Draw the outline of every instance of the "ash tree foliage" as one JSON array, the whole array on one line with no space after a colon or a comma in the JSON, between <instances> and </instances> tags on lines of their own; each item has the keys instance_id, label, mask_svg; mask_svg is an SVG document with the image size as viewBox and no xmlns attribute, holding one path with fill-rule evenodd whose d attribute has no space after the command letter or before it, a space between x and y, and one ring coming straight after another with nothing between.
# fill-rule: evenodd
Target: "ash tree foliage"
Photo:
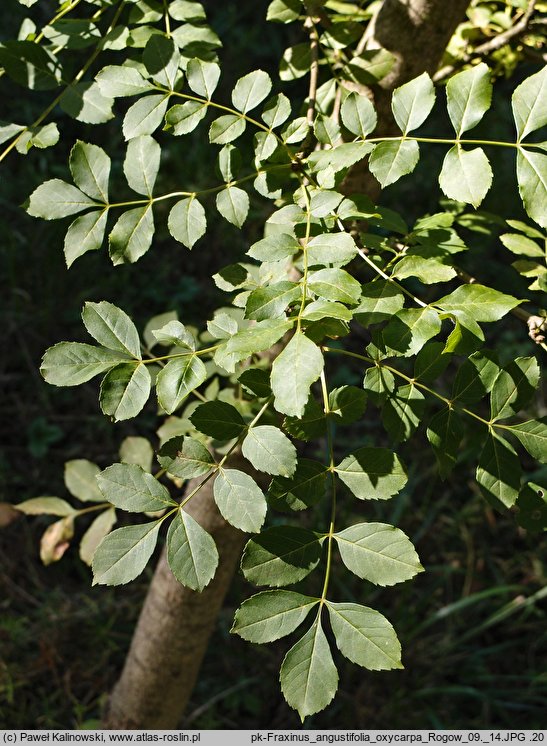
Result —
<instances>
[{"instance_id":1,"label":"ash tree foliage","mask_svg":"<svg viewBox=\"0 0 547 746\"><path fill-rule=\"evenodd\" d=\"M172 311L152 319L140 333L124 310L108 302L86 302L81 316L89 342L59 342L45 352L40 371L53 386L78 386L100 375L99 406L114 421L136 418L152 396L162 418L157 452L145 438L129 437L121 445L119 461L104 469L82 458L66 463L65 487L84 507L57 497L41 497L18 504L22 512L57 516L42 539L41 556L46 564L59 559L69 545L78 516L96 515L80 541L80 556L92 567L94 583L116 585L134 580L146 567L161 534L166 540L168 563L179 582L200 592L213 580L219 559L214 540L184 508L206 483L214 479L214 501L225 520L250 535L240 564L244 577L260 590L240 605L231 631L252 643L266 643L297 633L280 669L281 690L302 718L325 708L336 694L338 676L332 646L355 664L374 670L401 668L401 648L394 628L378 610L338 598L329 585L334 566L381 587L407 582L424 569L410 539L396 526L366 520L368 500L387 501L406 487L407 471L399 446L423 429L443 479L454 478L460 445L469 429L482 432L483 449L477 454L476 481L485 499L501 510L519 508L517 520L529 530L544 530L547 506L542 487L530 482L520 465L523 454L545 463L547 425L524 414L540 381L535 354L500 363L497 351L485 348L485 330L511 311L527 322L540 351L544 316L533 293L546 289L545 256L547 154L540 130L547 122L547 73L541 69L516 86L510 99L516 136L509 143L474 139L472 132L492 105L493 72L484 62L464 66L440 87L425 73L394 90L390 106L399 134L376 135L377 113L365 89L388 74L395 60L385 49L355 51L371 11L349 3L273 0L268 8L268 21L302 26L302 41L284 51L275 81L263 70L252 70L226 91L217 54L222 42L208 25L201 3L184 0L75 0L64 2L41 32L27 17L18 38L0 46L0 65L15 84L56 94L49 108L32 124L2 123L0 134L7 151L53 146L60 136L56 124L46 121L56 106L81 122L98 125L115 118L127 143L122 169L112 169L111 154L91 141L73 143L65 178L48 179L31 194L25 209L37 219L68 220L63 252L69 267L88 251L108 251L113 265L136 262L153 247L160 202L168 202L167 229L182 251L199 251L207 261L207 223L212 211L242 229L256 194L270 203L263 234L237 263L219 270L212 279L226 295L225 304L200 328L191 328ZM467 248L460 228L481 231L492 217L476 211L489 191L494 176L488 155L497 148L514 160L516 181L528 220L506 220L499 250L516 253L515 270L532 279L530 300L501 292L462 272L457 263ZM424 147L445 152L437 183L446 197L443 210L408 225L403 216L345 188L346 173L363 161L384 188L413 173ZM220 179L201 191L162 191L162 149L169 140L195 131L217 151ZM336 431L369 419L383 427L388 448L362 441L340 459L334 449ZM361 383L332 388L328 373L346 356L361 366ZM451 128L431 138L419 134L435 107L447 111ZM363 500L361 523L340 525L336 505ZM295 100L291 81L301 78L311 81L307 100ZM120 511L140 514L137 523L113 529ZM324 457L302 456L309 443L326 443ZM290 589L311 574L315 596ZM230 456L238 450L252 469L233 468ZM531 301L534 317L521 308ZM31 9L37 0L18 0Z\"/></svg>"}]
</instances>

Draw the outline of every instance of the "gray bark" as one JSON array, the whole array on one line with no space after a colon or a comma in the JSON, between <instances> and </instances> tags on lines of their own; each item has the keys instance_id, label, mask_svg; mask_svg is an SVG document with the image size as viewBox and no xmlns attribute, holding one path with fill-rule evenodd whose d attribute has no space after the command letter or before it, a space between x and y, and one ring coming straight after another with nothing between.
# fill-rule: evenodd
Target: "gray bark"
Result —
<instances>
[{"instance_id":1,"label":"gray bark","mask_svg":"<svg viewBox=\"0 0 547 746\"><path fill-rule=\"evenodd\" d=\"M464 18L470 0L385 0L362 40L361 50L383 47L394 55L395 62L390 72L371 92L378 115L378 124L374 134L378 136L391 136L400 134L394 122L391 110L391 94L392 90L424 72L433 75L437 69L447 45L457 26ZM366 194L375 201L380 191L379 184L369 172L366 162L361 162L348 171L343 187L345 194L357 193Z\"/></svg>"},{"instance_id":2,"label":"gray bark","mask_svg":"<svg viewBox=\"0 0 547 746\"><path fill-rule=\"evenodd\" d=\"M247 535L225 522L213 501L213 479L187 504L188 513L215 539L220 557L219 566L212 582L200 593L181 586L169 569L164 551L161 556L149 589L120 678L111 694L103 720L103 727L110 729L176 728L192 693L209 640L237 565ZM233 467L243 467L243 458L235 456L230 462ZM197 485L193 480L188 486L189 491Z\"/></svg>"}]
</instances>

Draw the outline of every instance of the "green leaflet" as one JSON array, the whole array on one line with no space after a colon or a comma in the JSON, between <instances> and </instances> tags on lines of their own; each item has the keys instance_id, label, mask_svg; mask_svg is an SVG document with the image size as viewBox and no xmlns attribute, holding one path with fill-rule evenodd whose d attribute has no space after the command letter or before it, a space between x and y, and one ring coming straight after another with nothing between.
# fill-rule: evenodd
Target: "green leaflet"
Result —
<instances>
[{"instance_id":1,"label":"green leaflet","mask_svg":"<svg viewBox=\"0 0 547 746\"><path fill-rule=\"evenodd\" d=\"M324 498L328 471L324 465L316 461L302 458L298 460L296 470L290 478L276 476L269 486L267 495L269 503L276 509L284 511L288 509L298 511L316 504Z\"/></svg>"},{"instance_id":2,"label":"green leaflet","mask_svg":"<svg viewBox=\"0 0 547 746\"><path fill-rule=\"evenodd\" d=\"M81 191L72 185L58 179L53 179L43 183L31 194L27 211L31 216L43 218L47 220L54 220L78 213L87 208L96 207L96 203Z\"/></svg>"},{"instance_id":3,"label":"green leaflet","mask_svg":"<svg viewBox=\"0 0 547 746\"><path fill-rule=\"evenodd\" d=\"M301 317L304 320L311 322L318 321L326 318L331 320L335 319L348 322L352 319L353 314L347 307L337 302L322 300L316 300L306 305Z\"/></svg>"},{"instance_id":4,"label":"green leaflet","mask_svg":"<svg viewBox=\"0 0 547 746\"><path fill-rule=\"evenodd\" d=\"M504 246L514 254L532 257L542 258L545 256L545 252L538 244L538 243L525 235L512 233L505 233L499 237ZM535 238L542 238L541 234Z\"/></svg>"},{"instance_id":5,"label":"green leaflet","mask_svg":"<svg viewBox=\"0 0 547 746\"><path fill-rule=\"evenodd\" d=\"M361 288L360 283L344 270L340 269L331 269L325 268L312 273L308 279L308 287L319 296L330 301L338 301L348 304L353 304L357 303L361 294Z\"/></svg>"},{"instance_id":6,"label":"green leaflet","mask_svg":"<svg viewBox=\"0 0 547 746\"><path fill-rule=\"evenodd\" d=\"M283 315L288 305L301 297L301 290L300 286L292 282L284 281L258 288L250 293L247 300L246 307L246 317L253 320L261 321L270 318L274 318Z\"/></svg>"},{"instance_id":7,"label":"green leaflet","mask_svg":"<svg viewBox=\"0 0 547 746\"><path fill-rule=\"evenodd\" d=\"M196 429L219 440L227 440L239 437L247 427L245 422L235 407L227 403L220 401L213 401L200 404L191 416L190 419Z\"/></svg>"},{"instance_id":8,"label":"green leaflet","mask_svg":"<svg viewBox=\"0 0 547 746\"><path fill-rule=\"evenodd\" d=\"M380 523L360 523L334 534L344 565L359 577L381 586L390 586L409 579L423 570L412 543L403 532L391 525Z\"/></svg>"},{"instance_id":9,"label":"green leaflet","mask_svg":"<svg viewBox=\"0 0 547 746\"><path fill-rule=\"evenodd\" d=\"M371 155L369 164L371 171L383 188L397 181L403 176L412 172L418 163L419 157L419 147L417 142L413 140L399 140L401 141L383 142L379 143L374 149Z\"/></svg>"},{"instance_id":10,"label":"green leaflet","mask_svg":"<svg viewBox=\"0 0 547 746\"><path fill-rule=\"evenodd\" d=\"M193 59L189 61L186 71L186 74L189 87L200 96L210 99L216 88L220 77L220 68L216 63L204 61L199 59Z\"/></svg>"},{"instance_id":11,"label":"green leaflet","mask_svg":"<svg viewBox=\"0 0 547 746\"><path fill-rule=\"evenodd\" d=\"M207 321L207 331L216 339L228 339L236 333L238 329L238 323L236 319L225 313L221 312L216 312L212 321Z\"/></svg>"},{"instance_id":12,"label":"green leaflet","mask_svg":"<svg viewBox=\"0 0 547 746\"><path fill-rule=\"evenodd\" d=\"M399 492L403 488L407 481L406 471L398 456L388 449L382 448L362 447L345 458L335 469L338 476L356 497L360 499L388 499Z\"/></svg>"},{"instance_id":13,"label":"green leaflet","mask_svg":"<svg viewBox=\"0 0 547 746\"><path fill-rule=\"evenodd\" d=\"M355 319L365 326L383 321L388 319L402 309L404 305L404 296L393 282L386 280L380 280L377 282L371 282L362 286L362 296L358 306L353 311Z\"/></svg>"},{"instance_id":14,"label":"green leaflet","mask_svg":"<svg viewBox=\"0 0 547 746\"><path fill-rule=\"evenodd\" d=\"M154 452L150 443L146 438L135 436L128 436L122 443L120 447L119 454L121 462L131 464L139 465L145 472L151 472Z\"/></svg>"},{"instance_id":15,"label":"green leaflet","mask_svg":"<svg viewBox=\"0 0 547 746\"><path fill-rule=\"evenodd\" d=\"M435 92L432 80L427 73L423 74L398 88L393 92L392 101L392 111L397 124L404 134L417 128L428 118L435 101Z\"/></svg>"},{"instance_id":16,"label":"green leaflet","mask_svg":"<svg viewBox=\"0 0 547 746\"><path fill-rule=\"evenodd\" d=\"M20 85L33 90L47 90L55 88L61 84L62 68L54 54L33 41L21 40L9 40L2 42L0 49L0 64L5 70L7 75Z\"/></svg>"},{"instance_id":17,"label":"green leaflet","mask_svg":"<svg viewBox=\"0 0 547 746\"><path fill-rule=\"evenodd\" d=\"M293 80L304 76L309 71L311 64L311 56L309 43L301 43L287 48L284 52L280 64L279 76L281 80L286 81Z\"/></svg>"},{"instance_id":18,"label":"green leaflet","mask_svg":"<svg viewBox=\"0 0 547 746\"><path fill-rule=\"evenodd\" d=\"M207 371L202 361L194 355L185 355L169 361L165 367L159 372L156 381L158 401L165 411L170 414L178 408L189 394L207 379Z\"/></svg>"},{"instance_id":19,"label":"green leaflet","mask_svg":"<svg viewBox=\"0 0 547 746\"><path fill-rule=\"evenodd\" d=\"M216 200L216 206L221 215L229 222L239 228L241 228L246 219L249 209L249 196L243 189L233 186L228 186L218 193Z\"/></svg>"},{"instance_id":20,"label":"green leaflet","mask_svg":"<svg viewBox=\"0 0 547 746\"><path fill-rule=\"evenodd\" d=\"M191 22L198 21L202 21L206 20L206 16L205 11L201 3L188 0L175 0L169 4L168 12L175 20Z\"/></svg>"},{"instance_id":21,"label":"green leaflet","mask_svg":"<svg viewBox=\"0 0 547 746\"><path fill-rule=\"evenodd\" d=\"M358 420L363 414L366 407L367 397L366 392L361 389L354 386L344 386L339 388L331 390L329 394L329 410L336 424L350 424Z\"/></svg>"},{"instance_id":22,"label":"green leaflet","mask_svg":"<svg viewBox=\"0 0 547 746\"><path fill-rule=\"evenodd\" d=\"M200 202L194 197L182 199L174 205L169 214L168 223L169 231L174 238L179 241L188 248L191 249L198 239L205 234L207 226L205 212Z\"/></svg>"},{"instance_id":23,"label":"green leaflet","mask_svg":"<svg viewBox=\"0 0 547 746\"><path fill-rule=\"evenodd\" d=\"M448 80L446 88L447 94L447 107L451 122L458 137L478 124L490 106L492 95L492 84L490 78L490 70L484 62L477 65L455 75Z\"/></svg>"},{"instance_id":24,"label":"green leaflet","mask_svg":"<svg viewBox=\"0 0 547 746\"><path fill-rule=\"evenodd\" d=\"M237 634L245 640L256 643L272 642L293 632L304 620L314 606L318 603L318 599L290 591L284 590L274 590L261 592L244 601L236 612L233 626L231 632Z\"/></svg>"},{"instance_id":25,"label":"green leaflet","mask_svg":"<svg viewBox=\"0 0 547 746\"><path fill-rule=\"evenodd\" d=\"M366 95L362 95L352 92L347 96L342 105L341 112L342 122L352 134L357 135L364 138L373 131L376 126L377 118L376 112L371 101Z\"/></svg>"},{"instance_id":26,"label":"green leaflet","mask_svg":"<svg viewBox=\"0 0 547 746\"><path fill-rule=\"evenodd\" d=\"M386 400L382 409L382 423L394 441L403 441L408 439L414 432L420 423L425 411L425 397L416 386L411 384L398 387Z\"/></svg>"},{"instance_id":27,"label":"green leaflet","mask_svg":"<svg viewBox=\"0 0 547 746\"><path fill-rule=\"evenodd\" d=\"M48 349L43 356L40 372L47 383L58 386L72 386L81 384L102 373L120 363L127 362L128 356L123 353L101 347L80 343L61 342Z\"/></svg>"},{"instance_id":28,"label":"green leaflet","mask_svg":"<svg viewBox=\"0 0 547 746\"><path fill-rule=\"evenodd\" d=\"M370 670L378 670L401 669L401 647L394 629L387 619L380 613L370 608L354 603L339 603L327 602L327 606L331 623L337 646L346 658Z\"/></svg>"},{"instance_id":29,"label":"green leaflet","mask_svg":"<svg viewBox=\"0 0 547 746\"><path fill-rule=\"evenodd\" d=\"M232 94L232 102L235 108L244 113L252 110L268 96L271 90L272 84L269 75L261 70L256 70L239 79L234 88Z\"/></svg>"},{"instance_id":30,"label":"green leaflet","mask_svg":"<svg viewBox=\"0 0 547 746\"><path fill-rule=\"evenodd\" d=\"M247 474L238 470L221 468L214 482L214 499L222 515L230 524L243 531L256 533L260 530L266 517L267 505L264 495L254 480Z\"/></svg>"},{"instance_id":31,"label":"green leaflet","mask_svg":"<svg viewBox=\"0 0 547 746\"><path fill-rule=\"evenodd\" d=\"M259 368L248 368L237 378L243 387L260 398L263 398L271 396L270 380L269 372Z\"/></svg>"},{"instance_id":32,"label":"green leaflet","mask_svg":"<svg viewBox=\"0 0 547 746\"><path fill-rule=\"evenodd\" d=\"M383 404L389 394L395 390L395 380L392 372L379 365L367 369L363 383L364 390L368 393L371 400L379 406Z\"/></svg>"},{"instance_id":33,"label":"green leaflet","mask_svg":"<svg viewBox=\"0 0 547 746\"><path fill-rule=\"evenodd\" d=\"M253 244L247 252L248 255L259 261L278 261L289 257L300 251L302 247L295 237L289 234L283 233L278 233L267 237Z\"/></svg>"},{"instance_id":34,"label":"green leaflet","mask_svg":"<svg viewBox=\"0 0 547 746\"><path fill-rule=\"evenodd\" d=\"M51 515L63 517L71 516L75 513L75 509L66 501L56 497L39 497L30 499L14 505L14 508L27 515Z\"/></svg>"},{"instance_id":35,"label":"green leaflet","mask_svg":"<svg viewBox=\"0 0 547 746\"><path fill-rule=\"evenodd\" d=\"M190 588L201 592L213 578L218 564L218 552L213 538L185 511L180 509L170 525L167 537L167 559L170 569L181 584Z\"/></svg>"},{"instance_id":36,"label":"green leaflet","mask_svg":"<svg viewBox=\"0 0 547 746\"><path fill-rule=\"evenodd\" d=\"M517 180L521 197L528 215L545 229L547 226L547 220L545 206L547 199L547 155L534 151L519 148L517 152Z\"/></svg>"},{"instance_id":37,"label":"green leaflet","mask_svg":"<svg viewBox=\"0 0 547 746\"><path fill-rule=\"evenodd\" d=\"M103 243L107 222L108 212L107 208L102 210L95 210L77 218L69 227L64 240L64 252L68 269L75 260L86 252L99 249Z\"/></svg>"},{"instance_id":38,"label":"green leaflet","mask_svg":"<svg viewBox=\"0 0 547 746\"><path fill-rule=\"evenodd\" d=\"M271 377L271 385L274 396L274 405L277 411L291 416L302 417L309 395L310 386L319 378L323 368L323 357L318 347L301 332L296 332L285 348L273 362Z\"/></svg>"},{"instance_id":39,"label":"green leaflet","mask_svg":"<svg viewBox=\"0 0 547 746\"><path fill-rule=\"evenodd\" d=\"M159 34L153 34L149 39L144 49L143 56L143 62L149 75L162 86L171 90L174 88L179 64L180 55L172 38Z\"/></svg>"},{"instance_id":40,"label":"green leaflet","mask_svg":"<svg viewBox=\"0 0 547 746\"><path fill-rule=\"evenodd\" d=\"M166 113L165 120L166 124L164 129L176 136L186 134L194 130L207 114L208 107L207 104L195 101L188 101L183 104L178 104L170 108Z\"/></svg>"},{"instance_id":41,"label":"green leaflet","mask_svg":"<svg viewBox=\"0 0 547 746\"><path fill-rule=\"evenodd\" d=\"M80 189L92 199L107 204L108 200L108 187L111 163L110 159L101 147L77 141L71 150L69 162L71 173L75 183Z\"/></svg>"},{"instance_id":42,"label":"green leaflet","mask_svg":"<svg viewBox=\"0 0 547 746\"><path fill-rule=\"evenodd\" d=\"M85 459L76 459L65 462L64 475L65 486L72 495L84 502L103 502L103 497L97 485L96 476L100 473L100 469L96 464Z\"/></svg>"},{"instance_id":43,"label":"green leaflet","mask_svg":"<svg viewBox=\"0 0 547 746\"><path fill-rule=\"evenodd\" d=\"M304 408L303 414L297 417L285 417L283 425L285 430L292 436L305 441L319 437L325 434L326 430L326 419L324 410L317 402L311 394Z\"/></svg>"},{"instance_id":44,"label":"green leaflet","mask_svg":"<svg viewBox=\"0 0 547 746\"><path fill-rule=\"evenodd\" d=\"M350 262L357 255L357 247L353 238L348 233L329 233L327 234L322 234L311 239L307 245L307 254L308 262L309 266L318 265L335 264L340 267Z\"/></svg>"},{"instance_id":45,"label":"green leaflet","mask_svg":"<svg viewBox=\"0 0 547 746\"><path fill-rule=\"evenodd\" d=\"M112 66L105 67L97 74L96 79L98 85L103 96L113 98L139 95L148 91L153 90L153 86L147 81L143 77L136 68L128 66Z\"/></svg>"},{"instance_id":46,"label":"green leaflet","mask_svg":"<svg viewBox=\"0 0 547 746\"><path fill-rule=\"evenodd\" d=\"M291 102L282 92L272 98L266 103L261 115L262 120L272 129L274 129L280 126L287 120L291 113Z\"/></svg>"},{"instance_id":47,"label":"green leaflet","mask_svg":"<svg viewBox=\"0 0 547 746\"><path fill-rule=\"evenodd\" d=\"M52 122L47 125L41 126L31 126L21 133L15 144L16 150L23 155L26 155L32 147L43 149L53 146L58 142L60 137L58 128L56 124ZM17 125L11 125L17 129L10 131L10 125L6 127L0 127L0 143L10 138L23 129Z\"/></svg>"},{"instance_id":48,"label":"green leaflet","mask_svg":"<svg viewBox=\"0 0 547 746\"><path fill-rule=\"evenodd\" d=\"M86 80L79 83L72 83L66 87L59 100L59 105L64 112L74 119L89 124L101 124L108 121L114 117L112 110L114 99L109 96L105 96L97 83L91 83Z\"/></svg>"},{"instance_id":49,"label":"green leaflet","mask_svg":"<svg viewBox=\"0 0 547 746\"><path fill-rule=\"evenodd\" d=\"M299 14L303 12L303 9L301 0L272 0L268 6L266 20L282 23L289 23L297 19Z\"/></svg>"},{"instance_id":50,"label":"green leaflet","mask_svg":"<svg viewBox=\"0 0 547 746\"><path fill-rule=\"evenodd\" d=\"M169 95L161 94L153 94L138 99L126 112L123 122L123 133L126 140L143 135L150 135L159 127L162 122L167 109L169 99Z\"/></svg>"},{"instance_id":51,"label":"green leaflet","mask_svg":"<svg viewBox=\"0 0 547 746\"><path fill-rule=\"evenodd\" d=\"M289 439L278 428L267 425L251 427L242 443L242 454L248 459L255 469L274 475L291 476L296 468L296 449Z\"/></svg>"},{"instance_id":52,"label":"green leaflet","mask_svg":"<svg viewBox=\"0 0 547 746\"><path fill-rule=\"evenodd\" d=\"M162 327L151 332L155 339L161 344L167 346L173 345L182 348L195 351L196 347L196 341L194 337L186 328L182 323L175 319L171 319Z\"/></svg>"},{"instance_id":53,"label":"green leaflet","mask_svg":"<svg viewBox=\"0 0 547 746\"><path fill-rule=\"evenodd\" d=\"M446 154L439 177L439 183L445 195L451 199L458 201L472 204L475 208L479 206L490 188L493 176L489 161L481 147L466 151L459 145L455 145Z\"/></svg>"},{"instance_id":54,"label":"green leaflet","mask_svg":"<svg viewBox=\"0 0 547 746\"><path fill-rule=\"evenodd\" d=\"M425 345L416 357L414 368L414 378L424 383L432 382L442 374L450 363L450 355L444 353L444 342L430 342Z\"/></svg>"},{"instance_id":55,"label":"green leaflet","mask_svg":"<svg viewBox=\"0 0 547 746\"><path fill-rule=\"evenodd\" d=\"M519 525L531 532L542 532L546 530L547 526L547 502L545 489L540 485L530 482L521 489L517 503L517 521Z\"/></svg>"},{"instance_id":56,"label":"green leaflet","mask_svg":"<svg viewBox=\"0 0 547 746\"><path fill-rule=\"evenodd\" d=\"M509 508L516 502L520 490L521 468L517 454L509 443L494 432L490 432L480 457L476 475L476 479L484 496L495 503L498 501Z\"/></svg>"},{"instance_id":57,"label":"green leaflet","mask_svg":"<svg viewBox=\"0 0 547 746\"><path fill-rule=\"evenodd\" d=\"M531 399L538 385L540 377L540 370L535 357L520 357L511 362L500 371L494 383L491 393L491 420L493 421L506 418L518 413Z\"/></svg>"},{"instance_id":58,"label":"green leaflet","mask_svg":"<svg viewBox=\"0 0 547 746\"><path fill-rule=\"evenodd\" d=\"M126 211L120 217L114 226L109 236L109 248L112 261L115 266L125 263L134 263L147 252L151 245L155 229L153 215L152 204L148 204L142 207Z\"/></svg>"},{"instance_id":59,"label":"green leaflet","mask_svg":"<svg viewBox=\"0 0 547 746\"><path fill-rule=\"evenodd\" d=\"M157 479L137 465L119 463L111 466L99 473L96 478L99 489L104 498L118 508L132 512L155 511L178 505L170 496L168 491Z\"/></svg>"},{"instance_id":60,"label":"green leaflet","mask_svg":"<svg viewBox=\"0 0 547 746\"><path fill-rule=\"evenodd\" d=\"M430 339L440 331L441 323L437 312L429 307L421 308L401 309L384 329L382 335L387 348L394 353L406 357L416 354L424 345Z\"/></svg>"},{"instance_id":61,"label":"green leaflet","mask_svg":"<svg viewBox=\"0 0 547 746\"><path fill-rule=\"evenodd\" d=\"M288 704L298 711L302 721L307 716L324 709L334 697L338 686L338 674L332 656L327 639L322 629L319 614L310 630L289 650L282 663L280 674L281 689Z\"/></svg>"},{"instance_id":62,"label":"green leaflet","mask_svg":"<svg viewBox=\"0 0 547 746\"><path fill-rule=\"evenodd\" d=\"M211 143L219 144L223 145L227 143L231 142L241 136L245 130L246 126L246 121L240 116L233 114L224 115L213 121L209 131L209 138Z\"/></svg>"},{"instance_id":63,"label":"green leaflet","mask_svg":"<svg viewBox=\"0 0 547 746\"><path fill-rule=\"evenodd\" d=\"M123 167L125 176L130 187L139 194L151 197L159 169L161 153L161 149L158 143L149 135L142 135L129 141Z\"/></svg>"},{"instance_id":64,"label":"green leaflet","mask_svg":"<svg viewBox=\"0 0 547 746\"><path fill-rule=\"evenodd\" d=\"M251 355L269 348L277 342L292 326L294 322L283 319L268 319L258 323L250 329L239 332L229 339L228 339L226 347L227 352L234 355L238 360L243 360Z\"/></svg>"},{"instance_id":65,"label":"green leaflet","mask_svg":"<svg viewBox=\"0 0 547 746\"><path fill-rule=\"evenodd\" d=\"M127 314L116 306L106 301L97 303L85 302L82 314L82 319L89 334L100 344L112 350L118 351L137 359L141 359L139 335L135 326Z\"/></svg>"},{"instance_id":66,"label":"green leaflet","mask_svg":"<svg viewBox=\"0 0 547 746\"><path fill-rule=\"evenodd\" d=\"M447 313L461 311L466 313L476 321L492 322L498 320L523 301L476 283L461 286L452 293L435 302L435 306L439 307Z\"/></svg>"},{"instance_id":67,"label":"green leaflet","mask_svg":"<svg viewBox=\"0 0 547 746\"><path fill-rule=\"evenodd\" d=\"M290 526L276 526L262 532L248 542L245 548L241 563L241 568L247 580L257 585L280 586L297 582L307 576L318 565L321 555L321 549L324 538L311 530Z\"/></svg>"},{"instance_id":68,"label":"green leaflet","mask_svg":"<svg viewBox=\"0 0 547 746\"><path fill-rule=\"evenodd\" d=\"M531 456L542 463L547 463L547 423L545 418L537 421L529 421L515 425L503 426L507 431L515 435Z\"/></svg>"},{"instance_id":69,"label":"green leaflet","mask_svg":"<svg viewBox=\"0 0 547 746\"><path fill-rule=\"evenodd\" d=\"M415 276L425 284L434 284L448 281L456 277L456 271L451 265L449 259L443 257L442 259L431 256L419 256L412 255L404 257L396 264L391 276L398 279L404 279L408 277Z\"/></svg>"},{"instance_id":70,"label":"green leaflet","mask_svg":"<svg viewBox=\"0 0 547 746\"><path fill-rule=\"evenodd\" d=\"M126 420L137 416L148 400L151 388L151 377L147 367L142 363L135 365L130 363L119 365L109 371L101 383L99 400L103 413L111 417L116 421Z\"/></svg>"},{"instance_id":71,"label":"green leaflet","mask_svg":"<svg viewBox=\"0 0 547 746\"><path fill-rule=\"evenodd\" d=\"M545 67L537 73L529 77L515 89L512 98L512 108L519 143L528 134L547 124L547 72Z\"/></svg>"},{"instance_id":72,"label":"green leaflet","mask_svg":"<svg viewBox=\"0 0 547 746\"><path fill-rule=\"evenodd\" d=\"M500 371L495 353L486 350L472 354L460 367L454 382L451 398L462 406L474 403L484 397L491 389Z\"/></svg>"},{"instance_id":73,"label":"green leaflet","mask_svg":"<svg viewBox=\"0 0 547 746\"><path fill-rule=\"evenodd\" d=\"M120 528L107 535L98 546L93 557L92 565L93 573L93 584L108 585L119 585L129 582L137 577L144 569L153 552L157 542L158 534L162 519L145 524L135 525Z\"/></svg>"},{"instance_id":74,"label":"green leaflet","mask_svg":"<svg viewBox=\"0 0 547 746\"><path fill-rule=\"evenodd\" d=\"M452 408L446 408L432 417L427 430L427 437L432 446L434 452L438 463L440 475L443 480L450 474L456 463L460 444L463 434L463 429L460 417Z\"/></svg>"},{"instance_id":75,"label":"green leaflet","mask_svg":"<svg viewBox=\"0 0 547 746\"><path fill-rule=\"evenodd\" d=\"M111 508L101 512L93 521L84 534L80 542L79 551L80 559L89 566L92 564L93 557L98 546L103 539L111 530L117 519L115 509Z\"/></svg>"},{"instance_id":76,"label":"green leaflet","mask_svg":"<svg viewBox=\"0 0 547 746\"><path fill-rule=\"evenodd\" d=\"M158 453L158 460L162 467L170 474L181 479L195 478L207 474L215 466L215 462L209 451L198 440L185 436L175 436L162 445Z\"/></svg>"}]
</instances>

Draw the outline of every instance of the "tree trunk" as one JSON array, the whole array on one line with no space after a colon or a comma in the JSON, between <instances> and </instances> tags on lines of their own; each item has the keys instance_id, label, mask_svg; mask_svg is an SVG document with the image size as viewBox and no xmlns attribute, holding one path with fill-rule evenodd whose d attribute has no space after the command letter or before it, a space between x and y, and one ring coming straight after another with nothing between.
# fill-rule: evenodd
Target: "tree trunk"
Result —
<instances>
[{"instance_id":1,"label":"tree trunk","mask_svg":"<svg viewBox=\"0 0 547 746\"><path fill-rule=\"evenodd\" d=\"M213 498L213 480L210 480L187 505L188 513L214 537L219 553L219 565L213 581L200 593L182 586L174 577L167 563L165 549L161 556L148 592L122 673L110 697L103 720L103 727L110 729L176 728L193 690L208 643L247 536L226 522L219 513ZM236 468L246 468L241 457L234 456L229 465ZM188 490L195 488L197 479L188 483Z\"/></svg>"},{"instance_id":2,"label":"tree trunk","mask_svg":"<svg viewBox=\"0 0 547 746\"><path fill-rule=\"evenodd\" d=\"M112 729L175 728L179 723L193 689L209 639L236 567L245 539L245 535L231 526L220 516L213 499L212 480L188 503L188 512L214 537L221 559L214 580L201 594L181 586L169 570L163 553L150 586L121 676L111 695L103 723L104 727ZM389 104L391 90L424 71L431 73L437 68L450 37L464 15L469 0L385 0L367 36L363 40L363 48L384 47L394 54L396 62L388 77L383 80L374 95L379 114L377 131L383 135L390 135L393 125ZM379 192L378 184L372 178L365 163L360 163L349 172L344 187L346 193L366 193L374 198ZM249 466L239 465L246 471Z\"/></svg>"},{"instance_id":3,"label":"tree trunk","mask_svg":"<svg viewBox=\"0 0 547 746\"><path fill-rule=\"evenodd\" d=\"M459 23L464 19L469 0L385 0L378 12L371 22L359 45L359 51L383 47L396 57L393 68L378 84L371 93L379 117L375 134L382 136L392 136L400 134L391 113L391 94L392 90L424 72L432 75L437 69L450 39ZM369 171L367 161L362 161L350 169L344 181L343 190L346 194L366 194L376 201L381 187Z\"/></svg>"}]
</instances>

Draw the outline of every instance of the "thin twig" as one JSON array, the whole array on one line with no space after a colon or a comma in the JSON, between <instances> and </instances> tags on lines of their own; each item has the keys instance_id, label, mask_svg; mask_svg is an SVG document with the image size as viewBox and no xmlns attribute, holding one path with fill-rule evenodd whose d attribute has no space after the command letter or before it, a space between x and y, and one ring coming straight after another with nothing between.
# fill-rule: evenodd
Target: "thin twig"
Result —
<instances>
[{"instance_id":1,"label":"thin twig","mask_svg":"<svg viewBox=\"0 0 547 746\"><path fill-rule=\"evenodd\" d=\"M315 119L316 97L318 84L319 64L319 43L318 34L312 18L309 15L304 26L309 28L311 64L310 70L309 89L308 99L307 118L308 125L312 127Z\"/></svg>"},{"instance_id":2,"label":"thin twig","mask_svg":"<svg viewBox=\"0 0 547 746\"><path fill-rule=\"evenodd\" d=\"M527 9L519 21L510 28L475 48L472 52L463 54L459 60L451 65L447 65L437 71L433 77L434 82L439 82L450 76L453 72L476 57L484 57L499 49L511 41L511 39L523 34L526 30L536 5L536 0L530 0L529 4Z\"/></svg>"}]
</instances>

